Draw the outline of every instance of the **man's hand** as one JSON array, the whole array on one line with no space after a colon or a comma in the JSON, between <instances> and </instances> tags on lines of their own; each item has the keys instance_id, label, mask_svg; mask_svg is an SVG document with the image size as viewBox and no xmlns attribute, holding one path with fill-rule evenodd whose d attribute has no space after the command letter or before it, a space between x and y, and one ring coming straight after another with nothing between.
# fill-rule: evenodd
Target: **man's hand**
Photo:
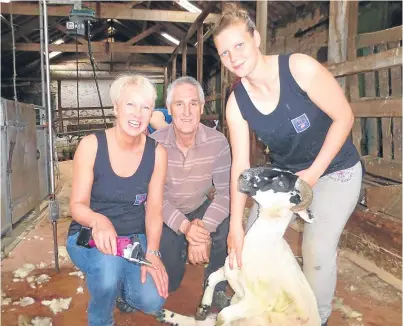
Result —
<instances>
[{"instance_id":1,"label":"man's hand","mask_svg":"<svg viewBox=\"0 0 403 326\"><path fill-rule=\"evenodd\" d=\"M168 296L168 276L165 268L160 258L153 254L147 254L145 258L152 263L153 267L144 266L144 264L141 268L141 282L144 284L146 280L147 271L153 279L156 286L158 292L160 296L166 299Z\"/></svg>"},{"instance_id":2,"label":"man's hand","mask_svg":"<svg viewBox=\"0 0 403 326\"><path fill-rule=\"evenodd\" d=\"M211 241L198 245L189 245L188 248L188 258L190 263L195 265L197 264L208 263L209 261L211 246Z\"/></svg>"},{"instance_id":3,"label":"man's hand","mask_svg":"<svg viewBox=\"0 0 403 326\"><path fill-rule=\"evenodd\" d=\"M206 229L204 228L204 224L202 220L198 219L194 219L193 221L189 223L184 233L187 241L188 241L190 245L194 245L195 246L207 243L210 241L210 232Z\"/></svg>"}]
</instances>

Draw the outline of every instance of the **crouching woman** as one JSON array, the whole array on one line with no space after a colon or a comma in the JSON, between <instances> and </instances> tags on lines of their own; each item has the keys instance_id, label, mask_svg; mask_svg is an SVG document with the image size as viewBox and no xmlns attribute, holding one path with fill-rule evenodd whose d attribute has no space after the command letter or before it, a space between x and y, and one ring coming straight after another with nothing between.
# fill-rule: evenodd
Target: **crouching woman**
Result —
<instances>
[{"instance_id":1,"label":"crouching woman","mask_svg":"<svg viewBox=\"0 0 403 326\"><path fill-rule=\"evenodd\" d=\"M162 216L163 191L167 166L167 153L163 147L144 134L150 120L156 97L155 87L147 78L137 75L122 75L111 84L110 95L116 118L115 127L84 137L81 141L74 156L72 189L70 207L73 220L70 226L66 246L72 261L85 275L90 298L88 310L88 325L93 326L108 326L114 324L113 313L115 305L121 310L127 312L138 310L148 314L154 314L160 310L168 295L168 276L159 257L159 245L163 221ZM117 236L129 236L137 234L146 253L146 258L157 268L142 267L117 256ZM89 249L76 244L78 235L82 226L90 227L96 247Z\"/></svg>"}]
</instances>

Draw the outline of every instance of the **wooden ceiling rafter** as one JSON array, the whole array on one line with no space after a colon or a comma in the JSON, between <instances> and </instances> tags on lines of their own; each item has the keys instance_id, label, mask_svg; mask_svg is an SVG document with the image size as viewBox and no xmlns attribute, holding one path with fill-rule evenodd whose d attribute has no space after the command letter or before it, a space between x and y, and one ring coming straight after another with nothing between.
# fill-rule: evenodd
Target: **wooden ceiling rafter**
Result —
<instances>
[{"instance_id":1,"label":"wooden ceiling rafter","mask_svg":"<svg viewBox=\"0 0 403 326\"><path fill-rule=\"evenodd\" d=\"M149 21L163 21L174 22L193 23L198 16L198 14L185 11L159 10L151 9L128 9L127 4L107 2L96 3L90 2L84 2L83 6L89 7L95 11L96 19L105 18L126 20ZM20 2L18 3L13 3L12 10L8 3L3 3L1 7L1 14L10 14L11 10L14 14L25 15L39 15L39 4L25 3ZM70 5L48 5L48 16L57 16L68 17L72 6ZM211 14L203 21L206 23L210 23L217 18L217 14Z\"/></svg>"},{"instance_id":2,"label":"wooden ceiling rafter","mask_svg":"<svg viewBox=\"0 0 403 326\"><path fill-rule=\"evenodd\" d=\"M215 5L215 3L211 2L209 3L208 3L204 9L192 24L186 34L184 38L182 38L179 44L171 55L170 60L169 58L168 63L172 62L172 61L187 42L191 36L195 33L200 25L204 23L205 20L209 15Z\"/></svg>"}]
</instances>

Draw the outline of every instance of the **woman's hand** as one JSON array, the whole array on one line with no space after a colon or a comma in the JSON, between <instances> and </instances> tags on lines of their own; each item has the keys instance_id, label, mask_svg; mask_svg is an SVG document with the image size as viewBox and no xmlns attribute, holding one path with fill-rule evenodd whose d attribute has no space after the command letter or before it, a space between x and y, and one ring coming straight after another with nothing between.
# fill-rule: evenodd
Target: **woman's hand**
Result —
<instances>
[{"instance_id":1,"label":"woman's hand","mask_svg":"<svg viewBox=\"0 0 403 326\"><path fill-rule=\"evenodd\" d=\"M110 220L106 217L102 215L98 215L94 221L91 226L92 230L92 236L95 242L97 249L104 254L115 255L117 254L117 234L113 225Z\"/></svg>"},{"instance_id":2,"label":"woman's hand","mask_svg":"<svg viewBox=\"0 0 403 326\"><path fill-rule=\"evenodd\" d=\"M144 284L146 280L147 271L151 275L157 288L157 290L160 296L166 299L168 296L168 276L164 266L160 258L153 254L147 253L145 258L152 263L153 267L143 266L141 268L141 282Z\"/></svg>"},{"instance_id":3,"label":"woman's hand","mask_svg":"<svg viewBox=\"0 0 403 326\"><path fill-rule=\"evenodd\" d=\"M242 253L244 238L244 234L245 236L244 230L241 224L239 225L230 225L229 235L228 236L227 240L229 259L229 265L232 270L233 268L234 264L233 262L235 258L239 269L240 268L242 267Z\"/></svg>"},{"instance_id":4,"label":"woman's hand","mask_svg":"<svg viewBox=\"0 0 403 326\"><path fill-rule=\"evenodd\" d=\"M299 178L308 183L311 187L312 188L318 181L321 175L315 171L311 168L307 168L309 169L302 170L296 173L295 174L300 177Z\"/></svg>"}]
</instances>

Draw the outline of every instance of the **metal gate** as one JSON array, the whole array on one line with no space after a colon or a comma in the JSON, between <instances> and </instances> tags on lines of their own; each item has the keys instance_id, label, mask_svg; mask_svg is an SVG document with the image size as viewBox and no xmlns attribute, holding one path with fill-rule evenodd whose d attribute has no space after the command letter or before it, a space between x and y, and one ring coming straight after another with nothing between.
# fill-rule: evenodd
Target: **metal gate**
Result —
<instances>
[{"instance_id":1,"label":"metal gate","mask_svg":"<svg viewBox=\"0 0 403 326\"><path fill-rule=\"evenodd\" d=\"M36 121L34 105L19 103L17 108L14 101L8 100L2 98L0 106L1 136L1 184L2 188L1 197L1 231L2 235L11 230L13 224L14 224L40 204L37 152Z\"/></svg>"}]
</instances>

